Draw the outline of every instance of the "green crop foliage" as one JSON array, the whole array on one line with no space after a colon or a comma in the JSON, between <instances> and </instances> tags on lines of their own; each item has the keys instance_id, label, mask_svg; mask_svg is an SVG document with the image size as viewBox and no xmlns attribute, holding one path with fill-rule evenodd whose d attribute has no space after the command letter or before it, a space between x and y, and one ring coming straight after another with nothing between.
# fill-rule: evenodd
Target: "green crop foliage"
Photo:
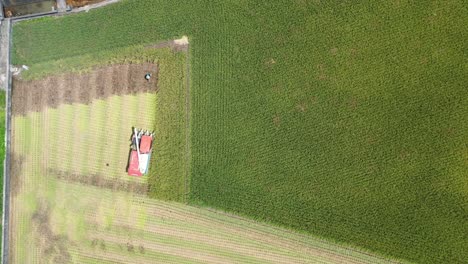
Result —
<instances>
[{"instance_id":1,"label":"green crop foliage","mask_svg":"<svg viewBox=\"0 0 468 264\"><path fill-rule=\"evenodd\" d=\"M122 2L102 9L60 18L47 18L19 23L14 26L14 64L34 65L137 44L153 43L186 35L190 37L191 89L191 202L222 209L413 261L428 263L456 263L468 260L468 208L467 157L468 125L467 62L468 11L464 1L425 1L409 3L405 1L369 2L337 1L212 1L184 2L143 0Z\"/></svg>"},{"instance_id":2,"label":"green crop foliage","mask_svg":"<svg viewBox=\"0 0 468 264\"><path fill-rule=\"evenodd\" d=\"M168 52L167 56L159 60L160 69L158 83L159 89L156 100L154 128L155 138L150 170L148 173L148 182L150 190L150 196L154 198L186 202L188 189L188 161L189 157L187 151L187 136L189 132L186 125L188 112L188 106L185 104L188 96L186 89L187 77L187 59L185 53L172 53Z\"/></svg>"}]
</instances>

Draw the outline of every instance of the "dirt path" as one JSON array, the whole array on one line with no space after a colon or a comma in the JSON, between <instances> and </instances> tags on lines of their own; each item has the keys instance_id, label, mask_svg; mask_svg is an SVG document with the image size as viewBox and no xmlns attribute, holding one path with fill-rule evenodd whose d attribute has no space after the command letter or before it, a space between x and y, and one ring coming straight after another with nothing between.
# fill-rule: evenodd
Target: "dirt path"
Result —
<instances>
[{"instance_id":1,"label":"dirt path","mask_svg":"<svg viewBox=\"0 0 468 264\"><path fill-rule=\"evenodd\" d=\"M89 104L92 99L104 99L113 95L118 95L135 94L141 92L156 92L158 88L157 84L158 80L158 69L156 64L144 63L146 64L115 65L98 68L90 73L81 74L73 73L62 75L51 76L40 80L27 81L18 79L13 80L13 91L12 111L13 115L24 115L28 112L35 112L40 111L47 107L55 108L62 104L70 104L74 103ZM144 75L148 72L152 73L152 77L149 82L144 79ZM24 104L25 100L31 100L29 104ZM42 100L46 96L47 100Z\"/></svg>"},{"instance_id":2,"label":"dirt path","mask_svg":"<svg viewBox=\"0 0 468 264\"><path fill-rule=\"evenodd\" d=\"M101 7L119 2L121 0L102 0L104 1L94 4L86 5L82 7L72 9L72 10L70 13L86 12L90 11L89 10ZM75 1L70 1L73 2Z\"/></svg>"},{"instance_id":3,"label":"dirt path","mask_svg":"<svg viewBox=\"0 0 468 264\"><path fill-rule=\"evenodd\" d=\"M190 135L189 131L191 131L191 103L190 105L191 99L190 88L191 82L190 71L191 67L190 62L190 52L188 39L185 35L184 37L178 40L174 40L175 44L181 46L179 47L184 47L186 54L186 85L185 83L186 89L186 100L185 104L186 118L186 147L185 151L186 159L186 173L184 182L185 186L185 200L188 201L188 197L190 192L190 178L191 170L190 172L191 164L191 144Z\"/></svg>"}]
</instances>

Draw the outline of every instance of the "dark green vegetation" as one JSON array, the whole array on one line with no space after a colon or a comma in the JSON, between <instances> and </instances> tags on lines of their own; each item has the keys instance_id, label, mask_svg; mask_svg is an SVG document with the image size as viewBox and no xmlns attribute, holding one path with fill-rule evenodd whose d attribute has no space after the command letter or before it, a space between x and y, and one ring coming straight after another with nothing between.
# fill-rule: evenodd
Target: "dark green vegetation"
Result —
<instances>
[{"instance_id":1,"label":"dark green vegetation","mask_svg":"<svg viewBox=\"0 0 468 264\"><path fill-rule=\"evenodd\" d=\"M467 69L468 8L464 1L423 2L409 4L404 1L357 4L351 2L271 1L261 4L256 1L202 1L197 4L149 0L145 1L127 1L104 9L58 19L50 18L20 23L14 27L14 63L31 65L73 56L188 35L191 41L192 93L192 147L191 202L224 209L394 256L420 262L445 263L462 262L468 260L468 195L467 168L468 116Z\"/></svg>"}]
</instances>

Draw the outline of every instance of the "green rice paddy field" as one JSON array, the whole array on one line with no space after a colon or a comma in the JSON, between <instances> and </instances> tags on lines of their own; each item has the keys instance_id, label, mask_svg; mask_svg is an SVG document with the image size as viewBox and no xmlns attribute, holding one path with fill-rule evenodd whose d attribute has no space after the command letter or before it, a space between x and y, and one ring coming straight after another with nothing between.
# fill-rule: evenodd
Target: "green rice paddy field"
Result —
<instances>
[{"instance_id":1,"label":"green rice paddy field","mask_svg":"<svg viewBox=\"0 0 468 264\"><path fill-rule=\"evenodd\" d=\"M468 144L468 84L467 43L468 5L463 1L433 1L417 2L397 1L356 3L349 1L213 1L183 2L142 0L127 1L87 13L57 18L47 18L18 23L14 27L14 63L28 65L40 70L59 61L73 66L73 57L103 51L110 53L117 48L160 41L188 35L190 40L191 86L191 142L190 203L217 208L395 257L423 263L464 263L468 258Z\"/></svg>"}]
</instances>

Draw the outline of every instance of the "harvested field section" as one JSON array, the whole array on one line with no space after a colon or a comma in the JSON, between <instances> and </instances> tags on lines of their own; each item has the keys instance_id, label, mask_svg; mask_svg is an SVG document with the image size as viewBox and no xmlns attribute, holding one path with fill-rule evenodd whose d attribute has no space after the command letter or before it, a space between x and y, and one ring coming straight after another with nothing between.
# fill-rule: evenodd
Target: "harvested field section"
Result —
<instances>
[{"instance_id":1,"label":"harvested field section","mask_svg":"<svg viewBox=\"0 0 468 264\"><path fill-rule=\"evenodd\" d=\"M154 104L144 103L134 109L146 110L135 121L131 113L121 115L119 122L110 123L116 118L105 118L118 102L113 96L105 100L97 100L87 106L75 104L71 105L61 105L56 108L47 108L40 112L31 112L26 116L15 116L13 120L13 129L12 156L21 155L21 164L14 166L17 170L11 172L13 185L17 188L11 202L12 206L11 227L12 259L18 263L29 263L33 260L61 258L67 258L67 251L60 255L47 255L52 249L42 245L39 239L44 232L49 230L53 241L58 239L65 244L53 246L59 248L65 247L69 240L82 237L85 224L81 216L67 217L71 212L64 210L52 210L60 201L67 201L72 204L77 202L65 199L68 191L64 189L57 189L57 184L61 181L113 190L146 194L147 189L146 178L134 178L127 175L125 170L127 161L130 130L120 128L133 126L152 127L154 120L153 114ZM137 104L141 101L150 102L143 97L150 97L154 103L156 94L144 94L122 96L122 100ZM107 151L101 142L110 146L114 145L123 146L118 148L111 148L113 152ZM87 122L89 127L78 131L73 129ZM27 252L35 249L39 251L38 255L30 256ZM40 215L39 213L50 210L50 215ZM70 230L68 226L77 226L76 231ZM106 134L113 136L104 141Z\"/></svg>"},{"instance_id":2,"label":"harvested field section","mask_svg":"<svg viewBox=\"0 0 468 264\"><path fill-rule=\"evenodd\" d=\"M19 116L14 119L20 129L27 131L28 127L38 133L45 136L30 144L38 144L53 141L50 145L39 145L37 150L44 150L41 162L42 168L51 176L78 182L85 182L87 177L104 181L108 178L121 181L147 182L145 177L139 178L129 177L126 172L128 157L131 131L132 127L154 127L154 111L156 100L156 94L142 93L144 94L121 96L113 96L105 100L97 100L89 105L76 104L72 105L62 105L57 108L50 108L43 112L38 113L34 112L25 117ZM36 120L36 126L31 127L30 120Z\"/></svg>"},{"instance_id":3,"label":"harvested field section","mask_svg":"<svg viewBox=\"0 0 468 264\"><path fill-rule=\"evenodd\" d=\"M55 182L55 193L54 202L47 207L48 217L43 216L50 224L50 232L57 237L61 237L63 253L60 257L70 256L72 263L116 263L152 263L159 262L186 263L363 263L385 263L385 261L339 247L305 236L238 218L233 218L221 213L179 204L158 201L136 194L101 189L91 186L71 183L59 180ZM42 195L32 190L34 195Z\"/></svg>"}]
</instances>

